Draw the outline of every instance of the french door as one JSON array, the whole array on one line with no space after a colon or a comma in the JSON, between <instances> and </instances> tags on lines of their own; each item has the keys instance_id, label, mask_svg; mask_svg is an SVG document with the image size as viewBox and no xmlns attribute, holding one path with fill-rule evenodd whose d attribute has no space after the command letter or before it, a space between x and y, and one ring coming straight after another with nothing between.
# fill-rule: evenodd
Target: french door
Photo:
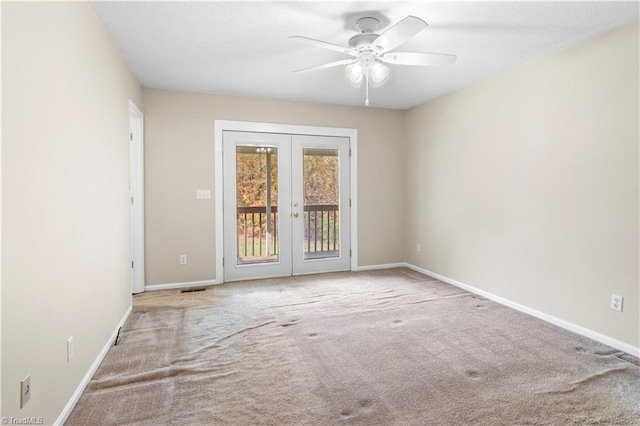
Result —
<instances>
[{"instance_id":1,"label":"french door","mask_svg":"<svg viewBox=\"0 0 640 426\"><path fill-rule=\"evenodd\" d=\"M224 280L229 281L345 270L350 270L349 175L349 138L281 134L223 131Z\"/></svg>"}]
</instances>

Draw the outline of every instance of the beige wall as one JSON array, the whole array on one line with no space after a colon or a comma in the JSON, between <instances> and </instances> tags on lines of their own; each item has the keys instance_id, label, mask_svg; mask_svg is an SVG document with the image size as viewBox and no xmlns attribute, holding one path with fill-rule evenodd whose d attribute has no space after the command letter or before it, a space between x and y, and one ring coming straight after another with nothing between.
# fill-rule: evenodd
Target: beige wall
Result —
<instances>
[{"instance_id":1,"label":"beige wall","mask_svg":"<svg viewBox=\"0 0 640 426\"><path fill-rule=\"evenodd\" d=\"M638 348L639 344L639 82L639 27L635 23L405 112L406 201L405 253L408 261L418 266L617 339ZM611 293L625 296L623 314L610 309ZM416 253L416 242L422 243L422 253Z\"/></svg>"},{"instance_id":2,"label":"beige wall","mask_svg":"<svg viewBox=\"0 0 640 426\"><path fill-rule=\"evenodd\" d=\"M159 90L145 89L145 241L146 285L212 280L215 276L214 202L194 199L196 189L214 189L214 119L319 126L356 128L358 132L358 201L359 265L374 265L403 261L403 224L400 218L403 212L402 133L403 112L373 108L337 106ZM188 254L188 265L179 265L179 254Z\"/></svg>"},{"instance_id":3,"label":"beige wall","mask_svg":"<svg viewBox=\"0 0 640 426\"><path fill-rule=\"evenodd\" d=\"M87 3L12 3L2 2L2 396L2 417L42 416L45 424L52 424L60 414L131 303L129 280L128 133L128 102L130 98L142 108L142 91L101 24ZM31 400L25 408L19 409L19 382L30 372L32 391ZM74 336L76 355L69 363L66 359L66 339Z\"/></svg>"}]
</instances>

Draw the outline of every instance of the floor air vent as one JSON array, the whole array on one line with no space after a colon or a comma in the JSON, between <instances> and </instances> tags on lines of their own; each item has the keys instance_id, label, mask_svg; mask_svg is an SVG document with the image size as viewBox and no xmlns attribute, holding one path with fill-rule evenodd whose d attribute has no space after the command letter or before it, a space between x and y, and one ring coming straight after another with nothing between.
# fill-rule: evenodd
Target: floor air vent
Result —
<instances>
[{"instance_id":1,"label":"floor air vent","mask_svg":"<svg viewBox=\"0 0 640 426\"><path fill-rule=\"evenodd\" d=\"M198 288L193 288L183 289L179 292L182 293L189 293L205 291L205 289L204 287L200 287Z\"/></svg>"}]
</instances>

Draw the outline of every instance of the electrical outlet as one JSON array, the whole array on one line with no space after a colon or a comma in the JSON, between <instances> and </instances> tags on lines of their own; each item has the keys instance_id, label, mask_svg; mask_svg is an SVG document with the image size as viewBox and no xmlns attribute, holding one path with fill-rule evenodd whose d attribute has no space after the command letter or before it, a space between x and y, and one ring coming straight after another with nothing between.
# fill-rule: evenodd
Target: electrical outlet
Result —
<instances>
[{"instance_id":1,"label":"electrical outlet","mask_svg":"<svg viewBox=\"0 0 640 426\"><path fill-rule=\"evenodd\" d=\"M184 255L180 255L180 264L182 265L186 265L187 263L187 256L186 254Z\"/></svg>"},{"instance_id":2,"label":"electrical outlet","mask_svg":"<svg viewBox=\"0 0 640 426\"><path fill-rule=\"evenodd\" d=\"M67 341L67 361L69 362L74 357L75 353L74 343L73 336L71 336Z\"/></svg>"},{"instance_id":3,"label":"electrical outlet","mask_svg":"<svg viewBox=\"0 0 640 426\"><path fill-rule=\"evenodd\" d=\"M29 373L21 382L20 386L21 386L20 408L23 408L27 403L30 399L31 391L30 383L31 373Z\"/></svg>"},{"instance_id":4,"label":"electrical outlet","mask_svg":"<svg viewBox=\"0 0 640 426\"><path fill-rule=\"evenodd\" d=\"M416 252L419 252L417 253L421 252L421 247L420 243L417 243L416 246Z\"/></svg>"},{"instance_id":5,"label":"electrical outlet","mask_svg":"<svg viewBox=\"0 0 640 426\"><path fill-rule=\"evenodd\" d=\"M611 301L611 309L621 312L622 312L623 306L623 297L618 295L612 294Z\"/></svg>"}]
</instances>

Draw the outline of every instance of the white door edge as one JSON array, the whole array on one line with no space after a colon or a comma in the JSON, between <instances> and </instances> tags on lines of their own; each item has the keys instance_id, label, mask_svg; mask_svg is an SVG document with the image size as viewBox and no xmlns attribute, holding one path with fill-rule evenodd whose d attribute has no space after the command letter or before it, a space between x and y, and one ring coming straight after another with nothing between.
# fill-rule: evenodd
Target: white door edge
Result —
<instances>
[{"instance_id":1,"label":"white door edge","mask_svg":"<svg viewBox=\"0 0 640 426\"><path fill-rule=\"evenodd\" d=\"M144 266L144 135L143 114L133 101L129 99L129 115L130 119L129 140L130 174L130 254L131 260L130 271L130 285L131 293L138 293L143 292L145 287Z\"/></svg>"},{"instance_id":2,"label":"white door edge","mask_svg":"<svg viewBox=\"0 0 640 426\"><path fill-rule=\"evenodd\" d=\"M224 244L223 201L223 158L222 154L223 132L228 131L275 133L298 135L329 136L348 137L350 141L350 184L351 204L350 217L351 271L358 269L357 207L358 203L357 188L357 129L353 128L325 127L239 121L221 120L214 120L214 184L215 192L214 196L215 240L215 283L224 283L224 269L223 262Z\"/></svg>"}]
</instances>

